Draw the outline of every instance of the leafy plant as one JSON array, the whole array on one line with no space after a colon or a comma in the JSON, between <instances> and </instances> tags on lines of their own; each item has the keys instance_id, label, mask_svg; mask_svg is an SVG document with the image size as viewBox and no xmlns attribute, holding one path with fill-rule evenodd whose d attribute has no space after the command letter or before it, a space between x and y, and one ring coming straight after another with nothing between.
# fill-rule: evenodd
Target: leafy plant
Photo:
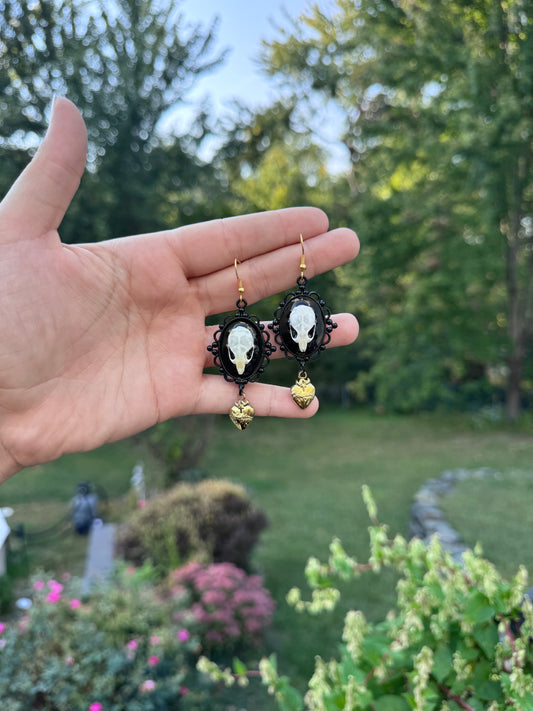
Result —
<instances>
[{"instance_id":1,"label":"leafy plant","mask_svg":"<svg viewBox=\"0 0 533 711\"><path fill-rule=\"evenodd\" d=\"M329 561L322 563L314 558L309 560L305 573L312 590L311 600L304 601L300 590L295 588L288 593L288 600L298 611L316 614L333 609L341 595L333 583L335 579L348 580L369 572L377 575L384 568L394 568L399 574L396 604L383 621L373 624L359 611L349 611L345 619L339 659L326 661L319 657L305 697L292 687L288 678L278 676L275 658L265 659L259 664L263 680L275 696L282 711L298 711L303 708L318 711L352 710L381 711L502 711L511 707L525 711L533 711L533 605L525 593L527 586L527 571L521 567L511 582L504 580L492 564L481 557L479 551L469 551L463 555L463 565L456 563L435 537L428 546L418 539L407 541L401 536L389 537L387 527L378 522L375 504L369 490L364 486L364 498L372 523L370 527L370 556L367 562L359 563L345 552L339 540L331 542ZM199 667L217 679L232 683L243 678L243 671L219 670L203 658Z\"/></svg>"},{"instance_id":2,"label":"leafy plant","mask_svg":"<svg viewBox=\"0 0 533 711\"><path fill-rule=\"evenodd\" d=\"M169 577L171 589L178 592L186 590L192 603L190 611L194 618L204 651L210 651L223 649L230 650L259 642L266 627L270 624L274 608L274 602L269 593L263 586L261 576L249 575L231 563L204 565L192 562L182 568L174 571Z\"/></svg>"},{"instance_id":3,"label":"leafy plant","mask_svg":"<svg viewBox=\"0 0 533 711\"><path fill-rule=\"evenodd\" d=\"M10 609L13 603L14 594L13 593L13 580L9 574L5 574L0 577L0 613L4 613Z\"/></svg>"},{"instance_id":4,"label":"leafy plant","mask_svg":"<svg viewBox=\"0 0 533 711\"><path fill-rule=\"evenodd\" d=\"M164 601L153 586L144 580L145 574L126 569L119 572L111 583L93 591L88 601L82 601L78 592L81 581L74 579L63 583L45 578L35 579L33 586L33 604L28 613L16 621L0 625L0 698L3 711L26 711L33 708L61 711L76 709L113 709L117 711L141 711L195 708L194 692L188 693L191 686L195 686L196 672L191 667L197 645L195 635L180 622L173 621L173 614L186 603L176 599Z\"/></svg>"},{"instance_id":5,"label":"leafy plant","mask_svg":"<svg viewBox=\"0 0 533 711\"><path fill-rule=\"evenodd\" d=\"M169 487L181 481L191 482L191 476L197 478L203 478L202 471L199 467L202 459L206 452L214 430L215 415L193 415L165 421L152 428L144 438L148 445L155 455L163 461L165 469L165 486Z\"/></svg>"},{"instance_id":6,"label":"leafy plant","mask_svg":"<svg viewBox=\"0 0 533 711\"><path fill-rule=\"evenodd\" d=\"M193 557L206 562L230 562L245 569L249 567L249 557L260 533L267 524L266 516L262 511L254 507L244 488L223 480L204 480L197 484L179 484L163 494L148 501L144 508L134 513L119 531L117 539L117 551L124 559L138 566L149 560L164 574L176 569L181 563Z\"/></svg>"}]
</instances>

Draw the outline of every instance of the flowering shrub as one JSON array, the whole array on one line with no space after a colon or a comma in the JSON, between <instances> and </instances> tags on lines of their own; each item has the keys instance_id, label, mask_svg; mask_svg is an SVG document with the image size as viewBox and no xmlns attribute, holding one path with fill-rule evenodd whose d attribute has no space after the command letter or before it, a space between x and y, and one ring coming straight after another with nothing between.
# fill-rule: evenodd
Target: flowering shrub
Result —
<instances>
[{"instance_id":1,"label":"flowering shrub","mask_svg":"<svg viewBox=\"0 0 533 711\"><path fill-rule=\"evenodd\" d=\"M274 608L274 603L268 591L263 587L261 576L249 575L231 563L204 565L196 562L192 562L173 572L169 578L171 589L177 595L188 593L191 604L190 610L195 620L204 649L212 650L223 648L230 649L247 644L254 644L259 641L266 627L270 624Z\"/></svg>"},{"instance_id":2,"label":"flowering shrub","mask_svg":"<svg viewBox=\"0 0 533 711\"><path fill-rule=\"evenodd\" d=\"M371 554L367 563L359 563L345 553L338 539L331 544L329 561L324 564L313 558L309 562L305 573L313 590L311 601L304 601L298 588L289 591L288 600L299 611L315 614L333 607L341 595L333 585L335 578L348 580L370 571L377 573L384 567L395 568L400 575L396 605L382 622L374 624L366 620L361 611L351 611L346 614L339 660L318 660L305 697L290 685L290 680L277 674L275 657L260 662L261 674L282 711L299 711L304 708L314 711L356 711L502 711L511 708L523 711L533 711L533 605L526 593L527 573L522 567L512 582L504 581L494 567L476 552L465 552L462 565L456 563L435 538L428 546L416 538L409 542L399 535L390 540L386 526L378 524L375 506L369 490L364 488L364 497L371 520L370 535ZM203 657L198 667L226 684L246 683L246 670L239 666L223 671Z\"/></svg>"},{"instance_id":3,"label":"flowering shrub","mask_svg":"<svg viewBox=\"0 0 533 711\"><path fill-rule=\"evenodd\" d=\"M117 551L119 556L139 567L150 560L164 576L190 558L211 562L231 562L246 570L250 554L267 522L265 514L253 505L244 488L223 480L205 480L197 484L179 484L161 495L149 500L143 508L133 513L119 530L117 538Z\"/></svg>"},{"instance_id":4,"label":"flowering shrub","mask_svg":"<svg viewBox=\"0 0 533 711\"><path fill-rule=\"evenodd\" d=\"M81 600L78 580L61 583L54 580L39 579L33 583L33 605L23 617L8 624L0 623L0 708L4 711L26 711L35 708L57 711L156 711L203 708L199 700L196 706L195 694L187 691L197 683L193 664L198 643L192 631L184 625L192 620L183 615L179 623L171 621L178 610L183 613L185 601L163 599L157 590L143 580L143 574L130 569L119 572L110 584L94 590L87 602Z\"/></svg>"}]
</instances>

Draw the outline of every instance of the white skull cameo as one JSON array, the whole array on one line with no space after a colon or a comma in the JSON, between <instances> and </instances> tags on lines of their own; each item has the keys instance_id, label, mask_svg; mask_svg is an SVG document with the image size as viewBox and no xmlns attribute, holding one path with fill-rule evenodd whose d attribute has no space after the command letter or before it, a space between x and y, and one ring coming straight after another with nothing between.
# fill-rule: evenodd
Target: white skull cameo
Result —
<instances>
[{"instance_id":1,"label":"white skull cameo","mask_svg":"<svg viewBox=\"0 0 533 711\"><path fill-rule=\"evenodd\" d=\"M304 353L315 334L316 322L316 315L314 311L310 306L301 303L294 306L291 311L289 319L290 331L292 339L298 344L300 352Z\"/></svg>"},{"instance_id":2,"label":"white skull cameo","mask_svg":"<svg viewBox=\"0 0 533 711\"><path fill-rule=\"evenodd\" d=\"M235 366L239 375L243 375L246 365L250 362L254 352L254 338L250 329L243 325L238 324L231 329L228 337L227 344L230 360Z\"/></svg>"}]
</instances>

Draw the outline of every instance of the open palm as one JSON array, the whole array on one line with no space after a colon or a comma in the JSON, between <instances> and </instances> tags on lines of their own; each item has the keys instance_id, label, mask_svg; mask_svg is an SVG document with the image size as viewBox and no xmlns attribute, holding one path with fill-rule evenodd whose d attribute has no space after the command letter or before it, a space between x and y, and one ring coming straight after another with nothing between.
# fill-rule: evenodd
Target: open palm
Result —
<instances>
[{"instance_id":1,"label":"open palm","mask_svg":"<svg viewBox=\"0 0 533 711\"><path fill-rule=\"evenodd\" d=\"M221 377L202 372L213 361L206 349L214 329L205 326L205 316L234 308L237 295L233 262L236 257L243 263L239 268L249 304L294 285L300 250L299 233L304 235L309 277L352 259L359 249L356 234L346 229L327 232L327 217L315 208L296 208L213 221L157 233L76 246L61 244L57 229L76 190L85 165L86 133L82 118L72 103L63 98L55 101L51 125L40 149L0 205L0 295L3 313L0 322L0 480L28 465L51 460L67 452L84 451L127 436L168 418L190 413L227 412L236 397L236 388ZM260 383L248 385L246 392L258 415L304 417L315 413L317 404L304 411L294 406L287 389ZM334 317L340 326L334 331L332 345L348 344L357 336L357 322L349 313Z\"/></svg>"}]
</instances>

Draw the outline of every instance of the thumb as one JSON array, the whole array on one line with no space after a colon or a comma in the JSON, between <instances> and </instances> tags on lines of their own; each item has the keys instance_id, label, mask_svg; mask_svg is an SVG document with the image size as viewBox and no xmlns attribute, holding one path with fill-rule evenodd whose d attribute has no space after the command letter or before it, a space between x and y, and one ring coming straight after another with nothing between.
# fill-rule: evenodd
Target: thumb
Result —
<instances>
[{"instance_id":1,"label":"thumb","mask_svg":"<svg viewBox=\"0 0 533 711\"><path fill-rule=\"evenodd\" d=\"M31 239L58 228L77 189L84 170L87 151L87 131L80 113L73 103L65 98L56 98L53 105L50 125L44 139L34 157L13 185L2 203L2 225L0 239L5 242L17 239Z\"/></svg>"}]
</instances>

